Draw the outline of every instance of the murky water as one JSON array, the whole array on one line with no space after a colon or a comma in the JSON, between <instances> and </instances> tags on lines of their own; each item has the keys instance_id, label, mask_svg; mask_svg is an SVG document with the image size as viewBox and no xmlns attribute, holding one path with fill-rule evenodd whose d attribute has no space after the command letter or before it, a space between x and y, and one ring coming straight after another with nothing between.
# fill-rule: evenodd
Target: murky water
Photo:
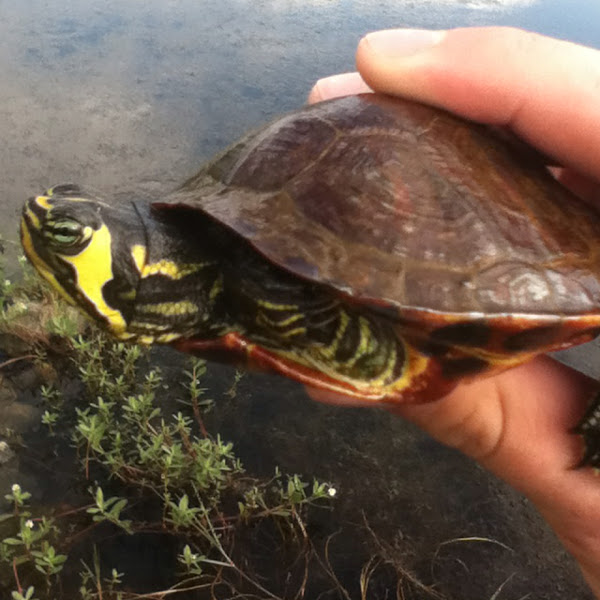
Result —
<instances>
[{"instance_id":1,"label":"murky water","mask_svg":"<svg viewBox=\"0 0 600 600\"><path fill-rule=\"evenodd\" d=\"M595 0L413 0L222 0L216 3L197 0L126 0L99 2L76 0L34 0L20 3L0 2L0 234L7 239L17 239L18 216L23 199L57 182L76 181L108 195L118 192L154 196L171 188L195 171L202 161L246 131L277 114L301 105L314 81L323 75L353 69L354 49L359 38L369 30L397 26L443 28L465 25L501 24L514 25L600 47L600 4ZM473 475L476 467L421 437L420 446L405 459L439 464L417 465L417 479L407 482L406 498L416 498L415 481L427 488L426 509L442 520L444 511L467 512L464 507L476 497L480 507L488 502L486 484L477 473L454 492L458 505L465 497L465 506L455 506L435 488L435 480L460 481L464 463ZM395 456L411 451L403 447L390 450L387 435L402 447L395 425L375 423L369 434L365 417L353 438L350 430L358 424L349 416L342 416L333 427L344 423L348 431L346 453L361 445L361 461L379 451L387 463L376 465L389 480L390 504L398 499ZM243 426L256 430L255 441L276 407L286 410L277 398L268 398L249 412ZM290 457L316 444L300 426L288 451ZM319 439L315 462L328 454L327 444ZM299 424L307 410L322 410L302 405L296 416ZM514 497L502 496L508 511L515 510ZM280 447L273 458L283 464L287 457ZM281 392L269 386L269 393L274 396ZM268 447L254 451L267 455ZM363 472L375 470L369 463Z\"/></svg>"},{"instance_id":2,"label":"murky water","mask_svg":"<svg viewBox=\"0 0 600 600\"><path fill-rule=\"evenodd\" d=\"M117 190L158 193L170 188L194 171L200 162L244 132L276 114L301 105L314 80L323 75L352 69L355 43L366 31L391 26L443 27L494 23L519 25L590 44L599 42L594 26L600 16L599 4L593 1L475 0L471 1L327 0L224 0L220 2L150 0L142 4L135 1L84 2L79 0L35 0L25 3L2 3L0 23L0 166L0 234L15 239L18 214L23 198L60 181L77 181L110 194Z\"/></svg>"}]
</instances>

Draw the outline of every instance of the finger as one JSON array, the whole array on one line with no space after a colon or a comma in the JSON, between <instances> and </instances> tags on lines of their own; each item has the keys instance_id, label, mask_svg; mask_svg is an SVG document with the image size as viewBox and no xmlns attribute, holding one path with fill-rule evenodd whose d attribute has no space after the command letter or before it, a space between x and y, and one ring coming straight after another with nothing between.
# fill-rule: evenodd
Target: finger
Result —
<instances>
[{"instance_id":1,"label":"finger","mask_svg":"<svg viewBox=\"0 0 600 600\"><path fill-rule=\"evenodd\" d=\"M563 164L594 177L600 177L600 104L597 100L597 90L600 79L600 52L589 48L510 28L471 28L444 31L390 30L369 34L358 44L357 65L364 79L374 90L413 98L442 107L474 120L511 127L518 135Z\"/></svg>"},{"instance_id":2,"label":"finger","mask_svg":"<svg viewBox=\"0 0 600 600\"><path fill-rule=\"evenodd\" d=\"M593 384L586 378L548 357L541 357L529 363L493 376L462 384L442 399L418 404L395 404L363 401L323 390L307 388L309 395L317 401L340 406L379 406L413 422L441 442L470 456L522 489L539 479L535 473L564 473L579 462L582 452L581 440L569 433L581 417L592 392Z\"/></svg>"},{"instance_id":3,"label":"finger","mask_svg":"<svg viewBox=\"0 0 600 600\"><path fill-rule=\"evenodd\" d=\"M547 357L540 357L530 363L488 379L481 379L461 386L441 401L428 405L404 407L400 412L444 442L455 446L478 459L485 466L530 498L570 550L584 565L591 564L594 572L598 572L598 506L600 502L600 487L596 473L591 469L574 469L582 454L582 441L568 432L580 418L592 393L593 383Z\"/></svg>"},{"instance_id":4,"label":"finger","mask_svg":"<svg viewBox=\"0 0 600 600\"><path fill-rule=\"evenodd\" d=\"M314 86L308 96L308 101L310 104L321 101L347 95L371 92L373 92L357 72L349 72L335 75L321 79Z\"/></svg>"},{"instance_id":5,"label":"finger","mask_svg":"<svg viewBox=\"0 0 600 600\"><path fill-rule=\"evenodd\" d=\"M537 499L547 492L548 486L569 477L569 473L578 474L588 471L571 469L580 461L582 454L582 443L579 437L569 432L580 419L591 396L593 384L584 377L547 357L540 357L534 361L489 378L483 378L461 385L440 401L428 404L399 407L395 412L424 428L439 441L456 448L469 455L531 497Z\"/></svg>"},{"instance_id":6,"label":"finger","mask_svg":"<svg viewBox=\"0 0 600 600\"><path fill-rule=\"evenodd\" d=\"M333 75L320 79L311 90L308 97L308 103L310 104L351 94L374 92L364 81L358 72ZM600 206L600 186L597 180L570 169L566 169L562 167L551 167L552 172L561 183L583 199L596 206Z\"/></svg>"}]
</instances>

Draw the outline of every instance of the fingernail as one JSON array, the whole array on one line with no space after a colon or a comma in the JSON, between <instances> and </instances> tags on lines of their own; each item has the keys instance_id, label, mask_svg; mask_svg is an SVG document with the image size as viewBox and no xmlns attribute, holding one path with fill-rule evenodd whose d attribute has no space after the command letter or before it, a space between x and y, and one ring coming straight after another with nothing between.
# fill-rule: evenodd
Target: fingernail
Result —
<instances>
[{"instance_id":1,"label":"fingernail","mask_svg":"<svg viewBox=\"0 0 600 600\"><path fill-rule=\"evenodd\" d=\"M343 73L323 78L317 81L309 95L309 101L313 102L319 100L352 94L357 94L372 91L362 79L359 74L355 72Z\"/></svg>"},{"instance_id":2,"label":"fingernail","mask_svg":"<svg viewBox=\"0 0 600 600\"><path fill-rule=\"evenodd\" d=\"M363 39L375 53L391 58L409 56L438 44L442 41L446 34L445 30L403 29L395 29L391 30L385 30L369 33Z\"/></svg>"},{"instance_id":3,"label":"fingernail","mask_svg":"<svg viewBox=\"0 0 600 600\"><path fill-rule=\"evenodd\" d=\"M339 76L330 76L318 80L313 88L311 95L314 94L319 96L319 99L325 99L334 96L338 93L339 83Z\"/></svg>"}]
</instances>

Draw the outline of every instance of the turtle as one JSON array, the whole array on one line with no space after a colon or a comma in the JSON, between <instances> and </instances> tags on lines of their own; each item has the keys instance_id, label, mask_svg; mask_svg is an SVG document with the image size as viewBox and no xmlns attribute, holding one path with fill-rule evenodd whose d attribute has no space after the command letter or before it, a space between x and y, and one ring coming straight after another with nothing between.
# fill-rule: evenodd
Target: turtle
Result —
<instances>
[{"instance_id":1,"label":"turtle","mask_svg":"<svg viewBox=\"0 0 600 600\"><path fill-rule=\"evenodd\" d=\"M383 406L436 400L460 382L513 367L537 355L592 340L600 330L600 215L557 182L538 153L502 132L420 103L379 94L358 94L303 107L240 139L175 190L157 200L138 196L112 204L74 184L57 185L26 201L21 218L21 239L26 255L37 270L59 293L119 339L146 344L161 343L202 356L275 372L316 388ZM593 429L600 412L594 404L579 429L586 443L585 463L600 467L600 434Z\"/></svg>"}]
</instances>

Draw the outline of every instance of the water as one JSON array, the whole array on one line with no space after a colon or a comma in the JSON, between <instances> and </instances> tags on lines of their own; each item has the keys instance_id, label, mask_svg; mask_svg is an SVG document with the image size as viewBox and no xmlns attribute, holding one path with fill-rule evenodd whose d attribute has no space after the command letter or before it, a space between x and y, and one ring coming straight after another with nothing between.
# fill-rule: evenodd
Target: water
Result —
<instances>
[{"instance_id":1,"label":"water","mask_svg":"<svg viewBox=\"0 0 600 600\"><path fill-rule=\"evenodd\" d=\"M60 181L78 181L103 192L159 193L172 187L196 169L200 162L247 130L284 111L301 105L314 80L324 75L353 69L354 49L359 38L368 30L396 26L443 28L464 25L507 24L519 26L597 46L599 34L593 29L600 16L600 7L595 1L549 0L544 2L484 0L439 2L348 0L337 1L225 0L218 3L155 0L142 4L132 1L83 2L76 0L34 0L22 3L3 3L0 24L0 123L1 206L0 235L16 238L17 216L24 198Z\"/></svg>"},{"instance_id":2,"label":"water","mask_svg":"<svg viewBox=\"0 0 600 600\"><path fill-rule=\"evenodd\" d=\"M194 172L201 162L245 132L277 114L301 105L315 80L330 73L352 70L355 44L366 31L395 26L441 28L471 25L510 24L600 48L600 4L595 0L463 0L438 2L418 0L222 0L218 3L195 0L104 1L34 0L18 3L0 1L0 196L0 234L11 241L17 238L18 216L24 199L58 182L76 181L106 194L156 195L170 189ZM343 491L348 503L370 507L372 513L397 504L400 513L393 518L402 532L401 517L418 506L425 524L413 523L415 537L425 529L439 530L440 540L483 532L479 522L490 522L488 510L496 515L498 531L515 542L514 570L537 553L565 562L550 533L539 534L541 525L519 498L490 480L467 460L440 447L413 431L403 439L399 424L367 412L358 422L353 413L321 408L296 397L302 392L291 384L278 387L253 378L255 389L266 388L259 401L254 398L225 433L246 450L248 463L270 472L274 463L304 472L312 464L316 475L334 479L341 468L325 462L332 446L309 427L323 421L344 441L331 452L342 465L359 465ZM279 444L263 438L262 431L281 430L285 421L287 429ZM519 533L541 545L525 555ZM525 515L505 522L494 511L505 508L507 514ZM452 492L436 487L439 481L451 482ZM462 530L464 512L473 524ZM480 577L474 565L468 564L474 579ZM501 579L514 567L498 569ZM376 474L383 483L381 493L374 480ZM458 526L441 532L450 520ZM484 580L489 572L480 564ZM572 582L579 581L571 569ZM512 597L525 597L515 590Z\"/></svg>"}]
</instances>

